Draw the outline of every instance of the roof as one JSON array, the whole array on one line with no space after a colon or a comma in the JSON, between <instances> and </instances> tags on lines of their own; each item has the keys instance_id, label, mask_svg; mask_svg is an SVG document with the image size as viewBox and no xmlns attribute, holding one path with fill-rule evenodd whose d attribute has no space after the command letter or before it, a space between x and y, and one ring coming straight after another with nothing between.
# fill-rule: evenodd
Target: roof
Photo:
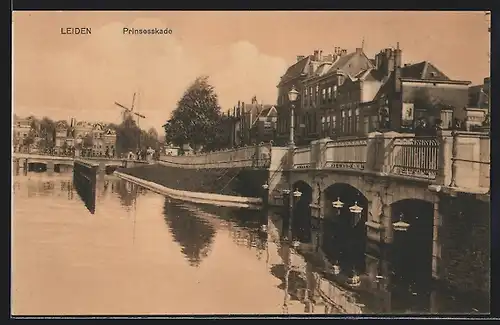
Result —
<instances>
[{"instance_id":1,"label":"roof","mask_svg":"<svg viewBox=\"0 0 500 325\"><path fill-rule=\"evenodd\" d=\"M327 73L334 73L339 70L348 75L352 77L359 74L360 72L374 67L373 63L368 58L362 50L360 51L355 51L339 57L333 64Z\"/></svg>"},{"instance_id":2,"label":"roof","mask_svg":"<svg viewBox=\"0 0 500 325\"><path fill-rule=\"evenodd\" d=\"M409 65L402 67L401 73L401 77L404 78L424 80L449 80L451 79L439 70L431 63L427 61L424 61L419 63Z\"/></svg>"},{"instance_id":3,"label":"roof","mask_svg":"<svg viewBox=\"0 0 500 325\"><path fill-rule=\"evenodd\" d=\"M310 61L312 57L311 55L310 55L297 62L288 68L284 75L282 76L280 81L278 85L279 86L287 82L296 78L300 77L302 73L306 73Z\"/></svg>"},{"instance_id":4,"label":"roof","mask_svg":"<svg viewBox=\"0 0 500 325\"><path fill-rule=\"evenodd\" d=\"M315 75L321 76L327 73L329 70L332 64L332 62L324 62L322 63L321 63L315 72Z\"/></svg>"}]
</instances>

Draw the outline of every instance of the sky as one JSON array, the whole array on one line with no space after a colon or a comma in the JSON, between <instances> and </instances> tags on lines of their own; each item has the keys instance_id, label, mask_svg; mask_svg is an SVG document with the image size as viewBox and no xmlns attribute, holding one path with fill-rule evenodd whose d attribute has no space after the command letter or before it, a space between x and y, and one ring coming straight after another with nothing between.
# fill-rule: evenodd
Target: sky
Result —
<instances>
[{"instance_id":1,"label":"sky","mask_svg":"<svg viewBox=\"0 0 500 325\"><path fill-rule=\"evenodd\" d=\"M317 49L328 55L337 46L352 52L364 42L364 51L370 58L384 48L400 45L404 63L431 62L452 79L467 80L479 85L490 74L489 64L490 38L485 12L409 12L273 11L175 12L169 11L144 12L54 11L36 12L22 11L13 13L13 112L21 116L34 115L40 117L47 116L53 119L71 119L120 123L121 110L114 101L130 107L134 91L138 93L134 109L147 117L139 122L142 129L153 127L160 131L186 89L199 75L207 75L218 95L221 108L225 112L240 101L249 102L255 94L259 102L275 104L277 95L277 83L288 66L296 62L296 55L310 55ZM123 35L123 28L169 28L173 32L168 35ZM85 27L93 29L91 35L63 35L60 28Z\"/></svg>"}]
</instances>

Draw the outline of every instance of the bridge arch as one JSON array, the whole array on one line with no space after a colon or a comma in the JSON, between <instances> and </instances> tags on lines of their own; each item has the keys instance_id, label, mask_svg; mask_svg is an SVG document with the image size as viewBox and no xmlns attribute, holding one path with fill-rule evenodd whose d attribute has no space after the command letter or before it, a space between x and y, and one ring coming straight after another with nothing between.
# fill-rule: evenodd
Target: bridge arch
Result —
<instances>
[{"instance_id":1,"label":"bridge arch","mask_svg":"<svg viewBox=\"0 0 500 325\"><path fill-rule=\"evenodd\" d=\"M32 171L41 172L47 171L48 163L44 161L36 161L38 160L33 161L29 160L27 164L28 166L28 171Z\"/></svg>"},{"instance_id":2,"label":"bridge arch","mask_svg":"<svg viewBox=\"0 0 500 325\"><path fill-rule=\"evenodd\" d=\"M337 262L347 274L354 270L359 273L365 271L366 229L365 223L367 219L368 211L368 199L362 192L353 186L347 183L334 183L329 186L323 191L324 199L323 201L324 221L322 232L322 249L328 259L333 263ZM355 205L362 208L361 214L354 214L349 209ZM333 203L338 200L343 203L342 208L334 208Z\"/></svg>"},{"instance_id":3,"label":"bridge arch","mask_svg":"<svg viewBox=\"0 0 500 325\"><path fill-rule=\"evenodd\" d=\"M54 171L59 173L64 171L68 171L72 170L73 166L73 163L67 162L55 162L54 165Z\"/></svg>"},{"instance_id":4,"label":"bridge arch","mask_svg":"<svg viewBox=\"0 0 500 325\"><path fill-rule=\"evenodd\" d=\"M292 227L292 237L304 243L311 243L311 211L310 204L312 203L313 191L312 187L304 181L300 180L293 183L292 189L293 191L297 190L302 193L300 198L295 198L292 193L293 205L293 215L291 229Z\"/></svg>"},{"instance_id":5,"label":"bridge arch","mask_svg":"<svg viewBox=\"0 0 500 325\"><path fill-rule=\"evenodd\" d=\"M434 217L434 204L424 199L404 199L391 203L391 217L392 225L400 221L404 222L408 224L407 231L402 231L397 229L393 226L393 240L390 257L395 282L403 285L421 288L426 288L432 278L433 231ZM417 286L412 285L418 283Z\"/></svg>"}]
</instances>

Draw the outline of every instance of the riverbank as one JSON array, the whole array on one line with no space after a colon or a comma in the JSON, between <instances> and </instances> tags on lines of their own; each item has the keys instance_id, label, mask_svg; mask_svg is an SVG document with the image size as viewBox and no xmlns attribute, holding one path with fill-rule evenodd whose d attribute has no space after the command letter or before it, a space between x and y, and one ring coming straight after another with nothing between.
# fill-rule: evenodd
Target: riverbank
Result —
<instances>
[{"instance_id":1,"label":"riverbank","mask_svg":"<svg viewBox=\"0 0 500 325\"><path fill-rule=\"evenodd\" d=\"M172 198L178 200L192 202L202 204L207 204L219 206L250 209L256 210L261 208L262 203L262 199L258 198L236 196L224 195L202 192L196 192L174 189L140 178L130 175L127 173L115 171L114 175L120 178L144 187L152 191Z\"/></svg>"},{"instance_id":2,"label":"riverbank","mask_svg":"<svg viewBox=\"0 0 500 325\"><path fill-rule=\"evenodd\" d=\"M262 186L267 180L268 176L268 171L248 168L223 168L201 169L189 169L166 166L156 164L124 169L120 172L161 185L170 189L185 191L234 196L261 198L263 193Z\"/></svg>"}]
</instances>

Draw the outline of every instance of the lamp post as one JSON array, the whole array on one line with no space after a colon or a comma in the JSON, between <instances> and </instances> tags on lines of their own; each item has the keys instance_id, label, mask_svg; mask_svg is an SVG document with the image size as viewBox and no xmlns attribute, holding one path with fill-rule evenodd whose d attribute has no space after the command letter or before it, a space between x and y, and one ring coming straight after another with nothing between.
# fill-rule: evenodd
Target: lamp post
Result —
<instances>
[{"instance_id":1,"label":"lamp post","mask_svg":"<svg viewBox=\"0 0 500 325\"><path fill-rule=\"evenodd\" d=\"M297 100L299 93L295 88L295 86L293 86L291 90L288 93L288 98L290 102L290 127L289 142L289 146L294 147L295 143L294 142L294 117L295 111L294 113L295 107L294 102Z\"/></svg>"}]
</instances>

